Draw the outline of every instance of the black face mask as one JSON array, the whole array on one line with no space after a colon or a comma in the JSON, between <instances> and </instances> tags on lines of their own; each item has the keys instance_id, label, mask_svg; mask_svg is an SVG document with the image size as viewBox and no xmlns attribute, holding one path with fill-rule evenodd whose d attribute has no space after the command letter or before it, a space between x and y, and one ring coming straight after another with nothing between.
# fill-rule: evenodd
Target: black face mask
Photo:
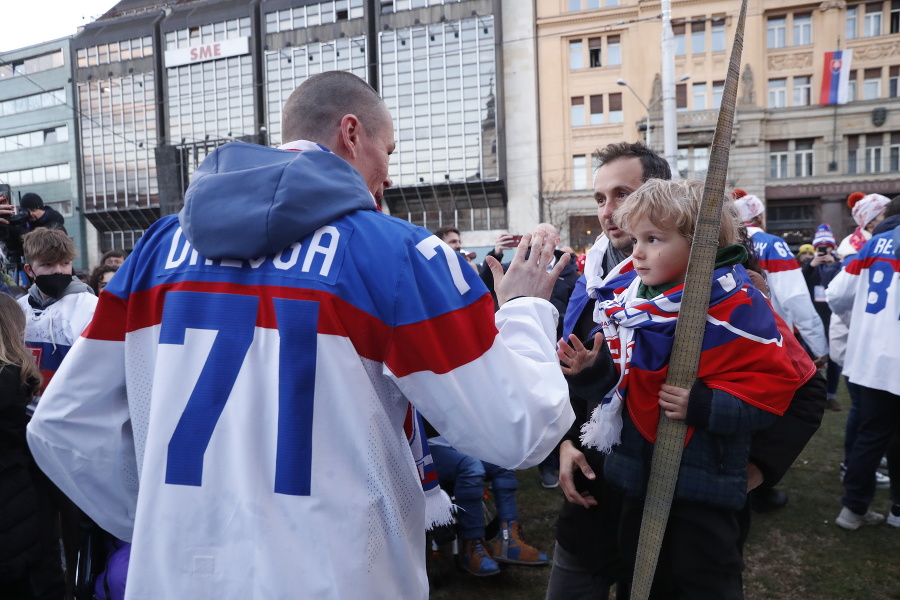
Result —
<instances>
[{"instance_id":1,"label":"black face mask","mask_svg":"<svg viewBox=\"0 0 900 600\"><path fill-rule=\"evenodd\" d=\"M35 282L41 292L46 295L55 298L59 298L67 287L73 280L72 274L48 274L46 275L40 275L35 277Z\"/></svg>"}]
</instances>

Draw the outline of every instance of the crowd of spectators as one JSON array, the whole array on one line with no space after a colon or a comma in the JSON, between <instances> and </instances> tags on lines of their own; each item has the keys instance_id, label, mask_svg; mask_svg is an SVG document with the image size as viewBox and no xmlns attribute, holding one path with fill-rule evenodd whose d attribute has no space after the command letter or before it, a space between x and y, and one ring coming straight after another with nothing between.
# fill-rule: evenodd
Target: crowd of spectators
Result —
<instances>
[{"instance_id":1,"label":"crowd of spectators","mask_svg":"<svg viewBox=\"0 0 900 600\"><path fill-rule=\"evenodd\" d=\"M842 410L836 395L842 373L850 393L844 462L839 467L846 491L836 523L849 531L886 520L871 508L876 487L892 488L887 524L900 528L900 345L873 351L872 336L900 337L900 199L853 193L848 203L858 228L839 243L825 223L795 257L784 239L767 232L764 201L739 189L724 199L704 342L697 379L687 389L665 383L704 184L672 180L668 164L643 143L620 143L598 150L594 192L602 234L579 262L549 222L524 235L501 234L481 266L452 226L430 233L377 212L393 144L391 116L364 81L334 72L308 79L285 106L285 145L279 149L226 145L194 177L218 182L192 195L180 218L166 218L149 233L138 256L108 251L83 283L72 270L75 249L59 215L34 194L23 195L21 223L0 197L0 221L8 241L21 237L24 270L31 284L17 300L0 294L0 587L15 598L59 598L84 584L96 598L165 597L188 587L201 595L237 585L250 597L278 596L298 581L328 592L368 583L373 597L428 595L422 572L404 568L420 559L424 528L441 522L427 506L441 481L455 497L461 567L476 576L498 574L501 564L551 565L547 599L628 598L658 418L684 420L688 435L652 593L659 598L742 598L743 549L752 513L784 508L789 497L775 488L819 425L825 409ZM538 464L542 487L564 492L553 555L527 543L517 511L515 468ZM321 537L335 527L359 532L362 548L382 544L355 581L335 581L332 562L349 556ZM150 411L153 384L168 390L186 378L203 379L215 392L189 395L159 435L160 408ZM252 491L254 510L222 477L258 486L263 466L274 460L274 500ZM243 543L272 560L273 581L246 575ZM236 425L223 406L234 390L261 400ZM489 481L500 522L498 535L488 540L481 502ZM267 209L246 217L250 197L281 185L298 187L266 199ZM88 540L101 567L76 582L77 564ZM252 439L283 436L293 441L259 457ZM221 220L197 218L237 187ZM267 185L234 186L248 163ZM207 355L228 363L234 368L208 376ZM293 197L315 198L317 210L293 211ZM328 552L322 567L290 560ZM388 256L376 270L366 259L387 246ZM316 353L344 361L341 368L318 365ZM150 322L151 336L125 325ZM251 225L260 237L232 235ZM187 567L164 549L191 557ZM156 359L170 366L160 382Z\"/></svg>"}]
</instances>

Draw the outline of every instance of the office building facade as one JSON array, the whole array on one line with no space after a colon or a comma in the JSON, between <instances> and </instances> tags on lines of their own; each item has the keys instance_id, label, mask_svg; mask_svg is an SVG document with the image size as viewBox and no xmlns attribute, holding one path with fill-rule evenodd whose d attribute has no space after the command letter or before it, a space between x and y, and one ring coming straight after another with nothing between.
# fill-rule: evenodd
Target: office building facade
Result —
<instances>
[{"instance_id":1,"label":"office building facade","mask_svg":"<svg viewBox=\"0 0 900 600\"><path fill-rule=\"evenodd\" d=\"M79 213L79 170L77 146L76 100L72 83L73 64L70 38L63 38L7 52L0 54L0 183L11 187L13 204L17 205L22 195L29 192L37 193L47 205L65 216L65 227L80 253L74 264L77 269L87 269L87 243L85 227Z\"/></svg>"},{"instance_id":2,"label":"office building facade","mask_svg":"<svg viewBox=\"0 0 900 600\"><path fill-rule=\"evenodd\" d=\"M900 193L900 105L898 98L900 31L900 2L802 2L762 1L752 5L747 20L728 183L765 199L769 229L795 245L810 240L818 224L827 221L840 237L854 228L845 200L851 192L880 193L890 197ZM661 3L632 0L537 0L538 59L540 80L542 189L567 227L573 246L589 245L599 232L591 193L593 169L591 154L595 149L615 141L649 139L652 147L663 153L661 85ZM690 1L672 1L676 85L678 168L681 176L705 177L739 6L737 1L708 0ZM833 66L826 53L837 50L851 50L848 103L819 104L826 65Z\"/></svg>"},{"instance_id":3,"label":"office building facade","mask_svg":"<svg viewBox=\"0 0 900 600\"><path fill-rule=\"evenodd\" d=\"M535 93L534 65L534 12L511 0L266 0L250 3L228 0L161 2L124 0L75 37L77 95L83 112L81 117L85 214L100 233L100 248L131 248L146 228L162 215L178 212L189 177L210 151L225 142L239 140L275 146L281 143L281 106L298 84L315 73L338 69L356 73L380 92L394 116L397 145L389 170L395 185L385 193L386 211L431 229L450 224L464 231L467 245L492 245L497 233L510 227L529 228L537 222L538 154ZM512 137L516 149L508 154L503 122L510 109L523 124ZM504 36L513 35L507 68ZM512 5L513 18L504 25L504 6ZM522 174L511 181L507 160Z\"/></svg>"}]
</instances>

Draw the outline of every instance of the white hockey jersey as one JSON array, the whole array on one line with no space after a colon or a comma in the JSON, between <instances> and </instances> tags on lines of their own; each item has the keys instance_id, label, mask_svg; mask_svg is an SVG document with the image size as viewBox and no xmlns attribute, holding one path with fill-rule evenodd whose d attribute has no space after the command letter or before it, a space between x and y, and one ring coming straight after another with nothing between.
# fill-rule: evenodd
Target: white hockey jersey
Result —
<instances>
[{"instance_id":1,"label":"white hockey jersey","mask_svg":"<svg viewBox=\"0 0 900 600\"><path fill-rule=\"evenodd\" d=\"M574 419L554 349L556 310L544 300L522 299L507 303L494 318L492 301L478 277L455 252L425 230L375 211L363 179L346 162L324 151L294 153L236 143L213 152L195 176L181 220L167 216L151 227L101 296L94 320L74 347L42 400L27 433L38 464L86 513L114 535L133 542L126 594L127 599L426 599L424 494L403 427L409 400L458 450L509 468L538 464L553 448Z\"/></svg>"},{"instance_id":2,"label":"white hockey jersey","mask_svg":"<svg viewBox=\"0 0 900 600\"><path fill-rule=\"evenodd\" d=\"M893 231L888 231L871 238L831 282L826 291L829 307L850 327L842 371L852 383L900 395L900 377L897 372L900 361L900 272L900 262L894 253Z\"/></svg>"},{"instance_id":3,"label":"white hockey jersey","mask_svg":"<svg viewBox=\"0 0 900 600\"><path fill-rule=\"evenodd\" d=\"M767 233L756 227L748 227L748 233L759 257L760 266L766 273L767 283L770 290L770 300L776 313L786 322L789 328L795 327L814 355L818 357L828 354L828 342L822 321L814 307L806 283L796 259L783 239Z\"/></svg>"}]
</instances>

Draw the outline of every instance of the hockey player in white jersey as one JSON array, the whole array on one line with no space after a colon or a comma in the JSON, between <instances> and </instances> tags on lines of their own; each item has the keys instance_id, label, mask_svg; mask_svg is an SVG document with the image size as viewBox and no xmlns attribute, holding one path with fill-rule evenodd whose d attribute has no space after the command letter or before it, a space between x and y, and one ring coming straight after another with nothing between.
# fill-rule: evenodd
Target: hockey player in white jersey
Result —
<instances>
[{"instance_id":1,"label":"hockey player in white jersey","mask_svg":"<svg viewBox=\"0 0 900 600\"><path fill-rule=\"evenodd\" d=\"M496 286L504 304L494 318L492 300L475 272L452 250L426 230L376 211L376 201L389 186L388 159L394 147L392 117L369 85L349 73L329 72L309 78L291 95L284 108L282 150L237 143L217 148L195 173L180 216L163 218L149 229L99 299L96 316L55 377L29 426L29 443L41 468L103 528L133 543L126 596L130 600L172 598L258 599L339 598L427 599L428 589L424 565L425 497L404 427L411 403L459 450L507 468L535 465L550 452L574 419L555 352L556 311L546 299L566 259L549 274L545 267L553 251L535 237L529 259L525 260L526 235L508 272Z\"/></svg>"},{"instance_id":2,"label":"hockey player in white jersey","mask_svg":"<svg viewBox=\"0 0 900 600\"><path fill-rule=\"evenodd\" d=\"M752 242L759 256L759 264L766 274L767 283L770 291L770 300L776 313L783 318L789 328L795 327L813 355L817 366L821 367L826 364L828 352L828 342L823 323L812 303L807 286L799 265L783 238L765 232L765 207L760 199L736 188L733 193L735 204L746 226Z\"/></svg>"}]
</instances>

